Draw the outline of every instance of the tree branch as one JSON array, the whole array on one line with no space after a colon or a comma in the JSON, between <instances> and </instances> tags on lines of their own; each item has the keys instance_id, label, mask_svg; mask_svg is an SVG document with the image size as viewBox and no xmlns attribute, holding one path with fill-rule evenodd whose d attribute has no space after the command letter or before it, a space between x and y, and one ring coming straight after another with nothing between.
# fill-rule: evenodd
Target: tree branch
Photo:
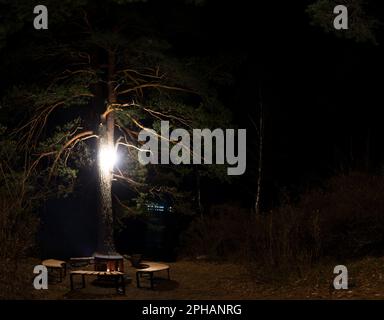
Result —
<instances>
[{"instance_id":1,"label":"tree branch","mask_svg":"<svg viewBox=\"0 0 384 320\"><path fill-rule=\"evenodd\" d=\"M157 83L145 83L147 84L142 84L129 89L124 90L117 93L119 95L126 94L135 91L140 90L138 89L151 88L163 89L172 90L186 92L190 93L197 94L196 92L189 89L182 88L178 87L170 86Z\"/></svg>"},{"instance_id":2,"label":"tree branch","mask_svg":"<svg viewBox=\"0 0 384 320\"><path fill-rule=\"evenodd\" d=\"M67 142L65 144L60 150L57 155L51 168L49 175L49 180L52 175L58 161L61 155L64 151L66 149L72 144L76 144L80 141L93 137L97 137L98 136L94 135L93 131L87 131L78 134L72 138Z\"/></svg>"}]
</instances>

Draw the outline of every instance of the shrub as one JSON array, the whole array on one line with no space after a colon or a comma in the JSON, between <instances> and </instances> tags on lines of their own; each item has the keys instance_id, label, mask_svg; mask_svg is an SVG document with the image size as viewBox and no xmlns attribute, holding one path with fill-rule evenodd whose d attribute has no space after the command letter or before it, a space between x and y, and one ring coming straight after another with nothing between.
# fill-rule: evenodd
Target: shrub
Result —
<instances>
[{"instance_id":1,"label":"shrub","mask_svg":"<svg viewBox=\"0 0 384 320\"><path fill-rule=\"evenodd\" d=\"M221 206L213 206L207 216L201 216L193 221L183 237L184 249L186 254L193 257L202 256L207 256L212 259L240 259L246 254L242 251L244 242L246 239L247 224L249 217L247 212L235 206L223 205Z\"/></svg>"},{"instance_id":2,"label":"shrub","mask_svg":"<svg viewBox=\"0 0 384 320\"><path fill-rule=\"evenodd\" d=\"M25 184L23 187L22 178L18 175L14 174L11 170L4 172L3 162L1 168L0 191L0 288L0 299L24 298L28 296L28 288L31 288L31 280L32 270L26 273L21 263L35 243L35 234L38 224L38 220L36 216L32 211L32 204L33 200L25 193Z\"/></svg>"},{"instance_id":3,"label":"shrub","mask_svg":"<svg viewBox=\"0 0 384 320\"><path fill-rule=\"evenodd\" d=\"M279 275L285 276L291 273L302 274L321 259L333 259L338 261L356 258L364 255L384 253L384 177L378 176L372 176L362 173L354 172L347 175L336 176L327 181L323 188L309 191L301 195L300 200L295 203L291 201L287 201L280 206L260 216L255 217L244 211L232 206L225 206L217 207L208 215L193 222L186 236L186 242L189 254L203 254L215 259L229 259L247 263L262 274Z\"/></svg>"}]
</instances>

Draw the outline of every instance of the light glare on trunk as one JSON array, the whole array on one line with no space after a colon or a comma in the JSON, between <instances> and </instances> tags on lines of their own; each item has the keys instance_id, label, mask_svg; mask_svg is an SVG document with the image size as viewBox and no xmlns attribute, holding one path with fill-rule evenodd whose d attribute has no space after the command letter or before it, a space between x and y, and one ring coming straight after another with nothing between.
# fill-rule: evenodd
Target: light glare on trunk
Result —
<instances>
[{"instance_id":1,"label":"light glare on trunk","mask_svg":"<svg viewBox=\"0 0 384 320\"><path fill-rule=\"evenodd\" d=\"M106 173L108 173L112 171L115 164L116 164L117 160L117 156L115 148L112 146L100 146L99 153L99 163L102 171Z\"/></svg>"}]
</instances>

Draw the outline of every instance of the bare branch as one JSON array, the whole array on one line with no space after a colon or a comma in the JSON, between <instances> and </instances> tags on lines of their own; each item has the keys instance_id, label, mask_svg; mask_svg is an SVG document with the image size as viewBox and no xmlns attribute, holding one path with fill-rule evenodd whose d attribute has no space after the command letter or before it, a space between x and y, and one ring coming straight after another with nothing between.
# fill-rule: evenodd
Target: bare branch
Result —
<instances>
[{"instance_id":1,"label":"bare branch","mask_svg":"<svg viewBox=\"0 0 384 320\"><path fill-rule=\"evenodd\" d=\"M162 89L172 90L186 92L190 93L197 94L196 92L188 89L177 87L165 85L157 83L145 83L147 84L142 84L135 87L118 92L118 95L126 94L131 92L136 91L139 89L149 88Z\"/></svg>"},{"instance_id":2,"label":"bare branch","mask_svg":"<svg viewBox=\"0 0 384 320\"><path fill-rule=\"evenodd\" d=\"M121 179L132 184L136 186L146 187L147 185L133 180L133 179L127 177L122 175L114 174L113 173L113 177L116 178Z\"/></svg>"},{"instance_id":3,"label":"bare branch","mask_svg":"<svg viewBox=\"0 0 384 320\"><path fill-rule=\"evenodd\" d=\"M80 141L93 137L97 137L98 136L94 135L93 131L87 131L78 134L72 138L61 148L56 157L50 171L49 178L50 179L58 161L62 153L72 144L76 144Z\"/></svg>"}]
</instances>

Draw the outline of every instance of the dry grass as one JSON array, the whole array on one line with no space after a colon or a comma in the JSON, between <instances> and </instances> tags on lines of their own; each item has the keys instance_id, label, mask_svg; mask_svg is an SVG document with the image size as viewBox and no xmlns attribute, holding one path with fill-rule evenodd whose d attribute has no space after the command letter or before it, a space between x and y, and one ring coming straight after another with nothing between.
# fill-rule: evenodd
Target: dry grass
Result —
<instances>
[{"instance_id":1,"label":"dry grass","mask_svg":"<svg viewBox=\"0 0 384 320\"><path fill-rule=\"evenodd\" d=\"M29 280L22 268L22 261L35 244L35 234L38 224L38 219L32 212L31 205L31 201L25 199L26 197L23 192L23 188L19 182L20 176L15 176L13 182L5 179L0 181L0 277L0 299L5 299L23 297L28 297L24 289ZM3 186L4 181L6 182Z\"/></svg>"},{"instance_id":2,"label":"dry grass","mask_svg":"<svg viewBox=\"0 0 384 320\"><path fill-rule=\"evenodd\" d=\"M226 206L219 208L208 217L194 223L186 237L189 256L207 255L210 260L182 260L170 264L172 281L160 281L156 290L137 289L134 282L128 286L126 296L117 296L112 288L101 288L88 283L86 289L69 292L69 276L60 284L50 285L50 290L38 291L32 289L33 266L40 261L33 260L23 263L21 271L14 274L25 280L17 282L16 288L24 295L30 294L36 299L238 299L382 299L384 290L384 258L376 258L384 255L384 178L354 173L349 175L336 177L330 180L324 189L311 191L303 195L298 203L286 203L263 217L253 218L248 213L232 207ZM344 264L348 267L350 279L350 290L335 291L332 286L334 265ZM135 279L134 269L127 264L126 269L127 274ZM371 257L374 253L377 257Z\"/></svg>"},{"instance_id":3,"label":"dry grass","mask_svg":"<svg viewBox=\"0 0 384 320\"><path fill-rule=\"evenodd\" d=\"M116 295L114 288L95 287L88 278L86 288L70 292L69 277L67 276L62 283L49 285L49 290L32 291L34 299L108 299L121 300L169 299L195 300L202 299L217 299L221 300L228 299L242 300L255 299L384 299L384 258L366 258L356 262L345 263L349 269L350 281L350 289L337 291L332 288L334 264L327 264L315 266L305 277L293 279L280 284L276 282L270 283L263 283L256 281L249 273L247 266L228 263L215 263L204 261L189 261L185 260L174 263L170 263L172 280L169 282L165 280L158 282L155 290L145 289L137 289L135 281L127 285L126 296ZM134 270L127 261L125 266L127 274L134 278ZM30 270L33 264L39 261L31 261Z\"/></svg>"},{"instance_id":4,"label":"dry grass","mask_svg":"<svg viewBox=\"0 0 384 320\"><path fill-rule=\"evenodd\" d=\"M212 260L221 261L242 262L247 264L260 281L286 281L290 275L294 278L303 277L316 265L330 259L334 261L359 258L372 254L384 254L384 188L384 176L372 176L360 173L352 173L347 175L336 176L328 181L322 189L311 190L303 194L299 201L294 202L288 199L280 206L263 215L254 217L248 212L235 207L225 206L217 207L203 219L198 219L194 221L185 237L186 252L189 256L208 255Z\"/></svg>"}]
</instances>

